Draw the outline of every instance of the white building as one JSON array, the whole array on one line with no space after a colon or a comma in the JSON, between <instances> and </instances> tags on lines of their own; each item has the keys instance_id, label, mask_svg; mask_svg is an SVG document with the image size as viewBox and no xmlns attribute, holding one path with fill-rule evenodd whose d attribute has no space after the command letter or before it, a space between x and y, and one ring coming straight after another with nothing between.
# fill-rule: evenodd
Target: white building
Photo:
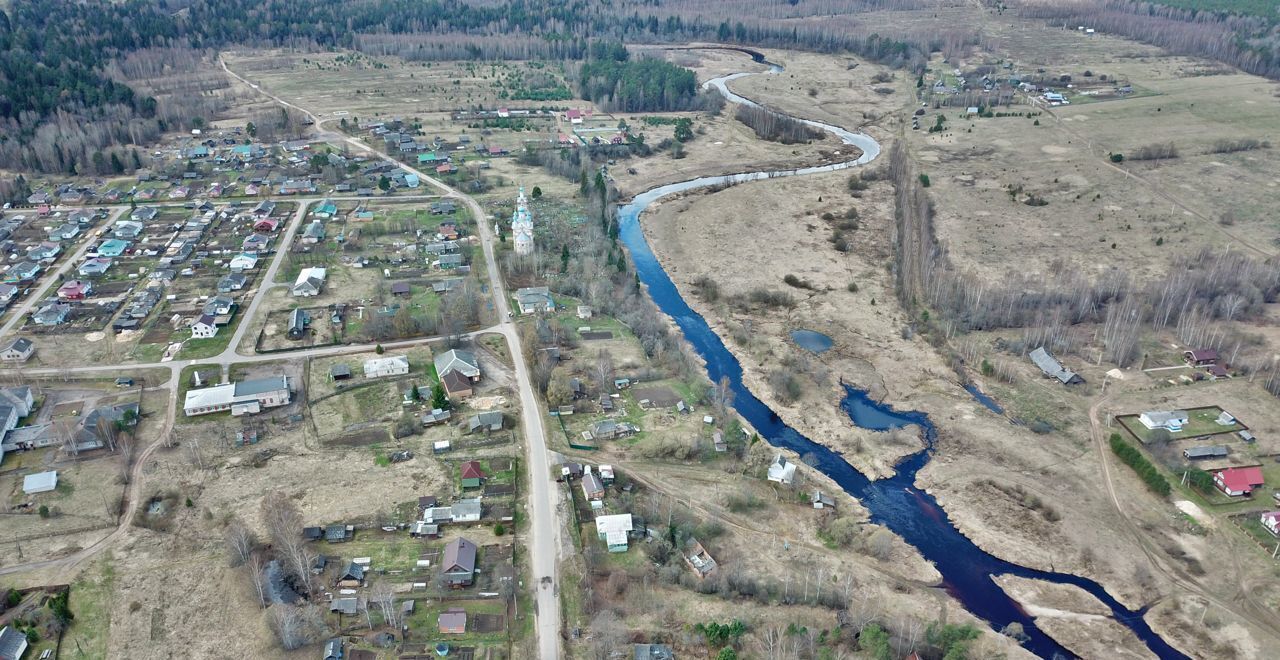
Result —
<instances>
[{"instance_id":1,"label":"white building","mask_svg":"<svg viewBox=\"0 0 1280 660\"><path fill-rule=\"evenodd\" d=\"M12 340L2 348L0 348L0 360L7 362L25 362L30 358L34 351L34 343L29 339L24 337L20 337Z\"/></svg>"},{"instance_id":2,"label":"white building","mask_svg":"<svg viewBox=\"0 0 1280 660\"><path fill-rule=\"evenodd\" d=\"M323 287L326 277L326 269L322 267L309 267L301 270L291 290L292 296L309 297L319 295Z\"/></svg>"},{"instance_id":3,"label":"white building","mask_svg":"<svg viewBox=\"0 0 1280 660\"><path fill-rule=\"evenodd\" d=\"M191 325L191 334L193 338L211 338L217 335L218 327L216 324L214 316L207 314L203 314Z\"/></svg>"},{"instance_id":4,"label":"white building","mask_svg":"<svg viewBox=\"0 0 1280 660\"><path fill-rule=\"evenodd\" d=\"M1187 412L1179 410L1171 411L1149 411L1140 414L1139 421L1148 429L1166 429L1171 432L1179 432L1189 421Z\"/></svg>"},{"instance_id":5,"label":"white building","mask_svg":"<svg viewBox=\"0 0 1280 660\"><path fill-rule=\"evenodd\" d=\"M788 462L782 455L778 455L773 463L771 463L768 469L768 480L789 485L793 482L796 469L796 464Z\"/></svg>"},{"instance_id":6,"label":"white building","mask_svg":"<svg viewBox=\"0 0 1280 660\"><path fill-rule=\"evenodd\" d=\"M527 200L525 196L523 187L520 187L517 200L517 206L512 218L512 232L514 240L515 253L522 256L532 254L534 248L533 233L533 217L527 206Z\"/></svg>"},{"instance_id":7,"label":"white building","mask_svg":"<svg viewBox=\"0 0 1280 660\"><path fill-rule=\"evenodd\" d=\"M595 520L598 537L606 541L609 552L626 552L628 548L628 537L633 528L632 514L628 514L606 515L598 516Z\"/></svg>"},{"instance_id":8,"label":"white building","mask_svg":"<svg viewBox=\"0 0 1280 660\"><path fill-rule=\"evenodd\" d=\"M375 378L408 374L410 366L407 356L390 356L370 359L364 362L364 373L366 378Z\"/></svg>"},{"instance_id":9,"label":"white building","mask_svg":"<svg viewBox=\"0 0 1280 660\"><path fill-rule=\"evenodd\" d=\"M260 412L261 408L277 407L290 404L291 398L287 375L278 375L265 378L238 382L191 390L187 392L184 404L184 414L188 416L207 414L229 410L235 416Z\"/></svg>"}]
</instances>

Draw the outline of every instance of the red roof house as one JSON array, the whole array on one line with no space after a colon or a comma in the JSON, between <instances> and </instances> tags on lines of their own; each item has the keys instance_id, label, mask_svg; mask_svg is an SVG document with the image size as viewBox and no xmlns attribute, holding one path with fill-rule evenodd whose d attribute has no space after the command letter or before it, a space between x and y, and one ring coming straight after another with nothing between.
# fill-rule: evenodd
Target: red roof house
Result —
<instances>
[{"instance_id":1,"label":"red roof house","mask_svg":"<svg viewBox=\"0 0 1280 660\"><path fill-rule=\"evenodd\" d=\"M259 231L268 231L266 232L274 231L279 227L280 220L275 218L261 218L256 221L253 226L254 230Z\"/></svg>"},{"instance_id":2,"label":"red roof house","mask_svg":"<svg viewBox=\"0 0 1280 660\"><path fill-rule=\"evenodd\" d=\"M466 630L466 611L460 608L450 608L438 616L438 632L441 634L465 634Z\"/></svg>"},{"instance_id":3,"label":"red roof house","mask_svg":"<svg viewBox=\"0 0 1280 660\"><path fill-rule=\"evenodd\" d=\"M464 481L470 479L484 479L487 475L484 471L479 462L472 460L463 464L461 471L461 477Z\"/></svg>"},{"instance_id":4,"label":"red roof house","mask_svg":"<svg viewBox=\"0 0 1280 660\"><path fill-rule=\"evenodd\" d=\"M71 280L60 286L56 293L58 297L65 300L83 300L88 296L92 288L92 283L87 281L75 280Z\"/></svg>"},{"instance_id":5,"label":"red roof house","mask_svg":"<svg viewBox=\"0 0 1280 660\"><path fill-rule=\"evenodd\" d=\"M1194 366L1204 366L1216 363L1219 358L1218 351L1211 349L1197 349L1195 350L1185 351L1183 354L1185 360L1190 364Z\"/></svg>"},{"instance_id":6,"label":"red roof house","mask_svg":"<svg viewBox=\"0 0 1280 660\"><path fill-rule=\"evenodd\" d=\"M1280 510L1261 513L1261 523L1272 535L1280 536Z\"/></svg>"},{"instance_id":7,"label":"red roof house","mask_svg":"<svg viewBox=\"0 0 1280 660\"><path fill-rule=\"evenodd\" d=\"M1233 497L1250 495L1252 490L1264 484L1264 477L1260 466L1250 466L1246 467L1235 467L1214 471L1214 485L1225 494Z\"/></svg>"}]
</instances>

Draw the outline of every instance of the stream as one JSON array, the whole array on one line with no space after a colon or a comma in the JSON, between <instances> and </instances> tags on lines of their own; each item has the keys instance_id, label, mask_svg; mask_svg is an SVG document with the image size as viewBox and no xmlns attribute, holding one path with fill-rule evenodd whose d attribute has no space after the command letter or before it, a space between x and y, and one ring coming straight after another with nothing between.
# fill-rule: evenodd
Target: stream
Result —
<instances>
[{"instance_id":1,"label":"stream","mask_svg":"<svg viewBox=\"0 0 1280 660\"><path fill-rule=\"evenodd\" d=\"M653 202L667 195L704 187L840 170L869 163L880 154L880 146L873 138L824 123L796 118L802 122L829 132L863 152L857 159L833 164L768 172L749 172L703 177L657 187L639 194L619 210L620 237L629 250L639 276L657 306L677 323L685 337L705 361L711 382L727 376L735 395L734 408L772 446L786 448L812 459L812 466L829 477L870 511L872 522L888 527L935 565L942 577L942 587L972 613L998 631L1013 621L1022 624L1026 637L1023 647L1042 658L1075 656L1035 626L1033 619L990 578L1005 574L1080 587L1109 607L1115 620L1130 630L1159 658L1187 658L1152 631L1142 617L1145 610L1128 610L1092 580L1069 574L1037 570L1010 563L985 552L958 531L933 496L914 487L916 474L930 461L937 431L925 412L901 411L871 399L865 392L846 385L841 407L856 425L873 430L885 430L914 424L924 431L926 448L903 459L894 478L870 481L835 452L792 429L744 386L742 367L705 320L689 307L650 249L639 222L640 214ZM727 83L754 73L736 73L707 81L702 87L718 89L730 102L758 105L728 90ZM770 66L769 73L778 74L783 68L766 61L760 53L735 48ZM978 399L993 411L994 401Z\"/></svg>"}]
</instances>

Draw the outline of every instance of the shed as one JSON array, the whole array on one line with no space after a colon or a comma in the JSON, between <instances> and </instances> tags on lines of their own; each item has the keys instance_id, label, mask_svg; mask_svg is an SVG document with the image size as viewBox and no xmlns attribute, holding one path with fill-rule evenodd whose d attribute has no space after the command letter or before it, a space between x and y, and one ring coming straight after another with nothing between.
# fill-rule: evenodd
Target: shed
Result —
<instances>
[{"instance_id":1,"label":"shed","mask_svg":"<svg viewBox=\"0 0 1280 660\"><path fill-rule=\"evenodd\" d=\"M33 494L53 491L57 485L57 471L46 471L29 475L24 478L23 485L23 491L27 494Z\"/></svg>"},{"instance_id":2,"label":"shed","mask_svg":"<svg viewBox=\"0 0 1280 660\"><path fill-rule=\"evenodd\" d=\"M344 380L348 380L352 378L352 373L349 365L342 363L338 363L331 366L330 371L331 378L336 381Z\"/></svg>"}]
</instances>

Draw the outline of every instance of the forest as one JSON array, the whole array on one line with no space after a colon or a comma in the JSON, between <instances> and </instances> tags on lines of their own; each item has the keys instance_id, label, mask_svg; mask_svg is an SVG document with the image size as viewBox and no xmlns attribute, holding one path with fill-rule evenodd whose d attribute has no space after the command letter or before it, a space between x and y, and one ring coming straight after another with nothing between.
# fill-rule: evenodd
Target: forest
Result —
<instances>
[{"instance_id":1,"label":"forest","mask_svg":"<svg viewBox=\"0 0 1280 660\"><path fill-rule=\"evenodd\" d=\"M1263 0L1160 0L1159 4L1134 0L1069 0L1065 2L1028 2L1018 10L1023 17L1044 20L1054 26L1088 25L1103 33L1115 34L1159 46L1177 54L1203 57L1220 61L1253 74L1271 78L1280 78L1280 26L1274 3Z\"/></svg>"},{"instance_id":2,"label":"forest","mask_svg":"<svg viewBox=\"0 0 1280 660\"><path fill-rule=\"evenodd\" d=\"M592 59L581 65L579 72L579 97L591 100L607 110L628 112L689 110L694 106L698 91L694 72L659 59L647 59L631 60L627 49L619 42L596 42L592 47Z\"/></svg>"}]
</instances>

